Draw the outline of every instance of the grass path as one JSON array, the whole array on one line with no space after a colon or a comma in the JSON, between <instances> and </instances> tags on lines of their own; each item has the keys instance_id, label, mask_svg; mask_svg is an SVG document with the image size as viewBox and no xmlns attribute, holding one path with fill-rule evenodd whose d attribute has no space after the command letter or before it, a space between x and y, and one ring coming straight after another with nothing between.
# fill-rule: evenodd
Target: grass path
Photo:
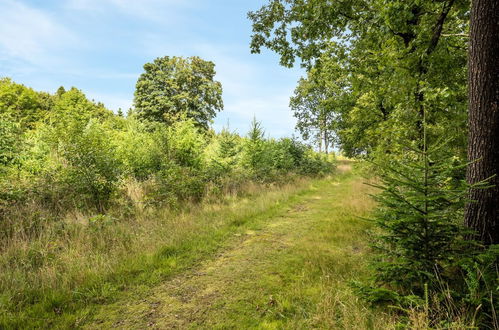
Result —
<instances>
[{"instance_id":1,"label":"grass path","mask_svg":"<svg viewBox=\"0 0 499 330\"><path fill-rule=\"evenodd\" d=\"M340 329L379 329L387 327L386 316L366 308L351 291L348 282L366 275L366 242L365 231L370 225L357 217L366 215L374 206L368 195L370 188L363 184L361 179L351 174L347 165L343 165L341 174L333 178L316 182L292 204L268 218L249 222L243 231L237 233L226 247L216 255L154 288L146 296L138 294L135 298L101 307L87 328L134 328L183 329L196 328L219 329L243 329L252 328L275 329L327 328Z\"/></svg>"}]
</instances>

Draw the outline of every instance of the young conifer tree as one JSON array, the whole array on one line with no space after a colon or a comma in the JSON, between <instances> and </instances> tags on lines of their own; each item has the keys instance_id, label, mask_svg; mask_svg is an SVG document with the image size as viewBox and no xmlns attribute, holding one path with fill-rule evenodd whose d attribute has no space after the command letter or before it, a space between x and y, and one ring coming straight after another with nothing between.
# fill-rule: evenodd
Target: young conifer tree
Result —
<instances>
[{"instance_id":1,"label":"young conifer tree","mask_svg":"<svg viewBox=\"0 0 499 330\"><path fill-rule=\"evenodd\" d=\"M463 164L453 154L448 142L429 142L425 115L422 120L423 132L419 148L406 147L406 152L402 158L394 157L380 168L379 183L373 185L382 191L374 196L379 206L375 219L378 230L373 246L377 252L377 257L373 265L376 271L374 277L375 285L371 287L362 287L361 292L369 301L377 303L386 302L404 305L424 304L430 322L449 322L449 317L458 310L461 315L457 318L469 318L471 324L483 326L485 328L497 323L496 312L499 298L497 268L499 257L499 249L491 249L484 251L477 249L478 243L466 240L469 232L461 223L465 205L467 201L466 194L470 186L464 181L464 171L467 164ZM473 185L473 189L487 189L487 182L483 181ZM432 305L444 304L445 315L441 315L441 311L431 308Z\"/></svg>"},{"instance_id":2,"label":"young conifer tree","mask_svg":"<svg viewBox=\"0 0 499 330\"><path fill-rule=\"evenodd\" d=\"M381 183L374 185L382 190L375 198L380 205L376 219L376 224L381 230L374 247L379 253L379 259L375 265L377 282L386 284L400 294L405 295L415 294L422 297L426 287L433 288L439 285L439 280L446 277L449 270L455 265L456 257L462 249L462 231L459 222L464 204L465 187L457 174L464 166L455 164L455 160L446 154L443 143L423 150L412 149L408 152L411 156L384 166L380 177Z\"/></svg>"},{"instance_id":3,"label":"young conifer tree","mask_svg":"<svg viewBox=\"0 0 499 330\"><path fill-rule=\"evenodd\" d=\"M402 297L415 296L424 297L428 289L433 290L448 276L455 276L448 270L456 265L459 252L463 250L462 228L460 221L465 201L466 187L462 173L465 165L459 163L446 147L449 143L441 142L429 143L427 131L426 115L423 107L422 128L422 135L417 147L405 146L406 151L402 158L393 156L380 168L380 182L373 185L382 191L374 196L379 206L375 221L379 230L374 245L378 257L374 265L376 271L375 280L382 289L370 291L370 300L396 300Z\"/></svg>"}]
</instances>

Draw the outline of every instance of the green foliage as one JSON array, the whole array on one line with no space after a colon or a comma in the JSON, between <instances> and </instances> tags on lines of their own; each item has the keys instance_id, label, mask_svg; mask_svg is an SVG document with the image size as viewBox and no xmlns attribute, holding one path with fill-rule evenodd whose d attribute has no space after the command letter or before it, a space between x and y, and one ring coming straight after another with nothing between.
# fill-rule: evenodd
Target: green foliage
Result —
<instances>
[{"instance_id":1,"label":"green foliage","mask_svg":"<svg viewBox=\"0 0 499 330\"><path fill-rule=\"evenodd\" d=\"M156 214L185 209L206 198L217 200L242 192L248 182L283 183L298 175L320 175L333 168L332 163L318 158L312 149L293 139L266 139L260 124L255 121L247 138L224 129L219 133L204 129L198 118L182 112L170 124L139 119L134 115L124 117L114 114L101 104L88 100L81 90L60 88L54 95L49 95L50 108L27 120L4 112L0 117L0 251L0 267L8 266L9 272L0 276L0 324L22 327L27 319L35 319L41 315L54 319L58 313L68 313L90 302L106 302L120 290L123 279L141 282L135 276L118 269L116 262L130 251L131 241L137 251L142 249L134 230L150 230L141 227L144 221L154 223L151 232L162 230L161 240L172 235L171 226L163 226L156 222ZM155 281L173 272L170 261L160 256L151 261L141 254L143 258L125 270L132 272L139 270L143 279ZM104 254L110 258L108 264L118 279L110 279L93 270L97 259ZM227 223L227 228L235 228L247 221L239 216ZM194 260L198 252L196 244L188 253L180 253L184 259ZM85 259L85 272L75 271L72 266ZM217 242L211 231L200 235ZM200 224L194 221L184 234L190 237L190 229ZM152 234L143 232L137 237L148 239ZM80 256L76 246L88 248ZM220 222L214 219L212 228L218 228ZM63 260L58 258L62 248L65 252ZM215 249L218 243L212 243L208 249ZM37 326L42 326L42 321L32 321ZM220 232L220 239L228 229L224 230ZM156 265L167 268L157 270Z\"/></svg>"},{"instance_id":2,"label":"green foliage","mask_svg":"<svg viewBox=\"0 0 499 330\"><path fill-rule=\"evenodd\" d=\"M308 149L304 157L300 163L300 169L301 167L300 173L307 175L323 175L331 172L334 168L330 157L326 155L322 155L314 152L312 150Z\"/></svg>"},{"instance_id":3,"label":"green foliage","mask_svg":"<svg viewBox=\"0 0 499 330\"><path fill-rule=\"evenodd\" d=\"M185 116L194 120L198 126L207 129L209 124L219 110L223 110L222 87L220 83L214 80L215 72L213 63L197 57L186 58L165 56L156 59L152 62L144 65L145 72L137 80L134 103L138 117L145 120L169 123L177 121L180 117Z\"/></svg>"},{"instance_id":4,"label":"green foliage","mask_svg":"<svg viewBox=\"0 0 499 330\"><path fill-rule=\"evenodd\" d=\"M112 118L113 114L102 105L89 101L81 91L74 88L57 96L46 123L40 125L38 129L28 134L27 148L20 169L22 173L30 177L33 182L31 190L54 209L62 209L66 207L92 208L102 211L107 208L110 200L117 187L120 170L119 162L115 155L115 149L112 143L111 129L103 122Z\"/></svg>"},{"instance_id":5,"label":"green foliage","mask_svg":"<svg viewBox=\"0 0 499 330\"><path fill-rule=\"evenodd\" d=\"M421 116L422 107L427 110L427 123L432 126L433 137L454 136L452 147L460 157L464 157L465 135L460 133L466 130L466 38L460 37L468 30L468 1L374 1L354 0L327 2L317 0L303 1L271 0L258 11L250 12L249 16L253 23L252 51L259 52L264 46L281 55L281 65L290 66L299 58L307 69L307 77L300 81L291 102L298 120L298 129L306 136L328 126L347 156L364 155L375 157L386 152L395 153L401 152L399 141L406 144L419 139L422 135ZM334 124L325 126L322 118L333 119Z\"/></svg>"},{"instance_id":6,"label":"green foliage","mask_svg":"<svg viewBox=\"0 0 499 330\"><path fill-rule=\"evenodd\" d=\"M463 305L463 308L467 309L467 313L476 317L476 323L485 327L493 325L497 326L497 312L499 309L499 245L492 245L467 258L461 258L460 263L461 278L459 282L450 284L454 294L458 294L457 299L459 305Z\"/></svg>"},{"instance_id":7,"label":"green foliage","mask_svg":"<svg viewBox=\"0 0 499 330\"><path fill-rule=\"evenodd\" d=\"M113 194L117 188L121 168L115 153L115 149L111 143L111 135L104 125L94 120L90 121L84 125L78 122L74 122L63 130L47 126L41 128L31 142L32 148L29 153L29 157L24 164L24 169L35 175L35 181L40 185L34 188L52 205L59 205L59 207L71 207L71 205L81 208L94 208L102 213L106 209Z\"/></svg>"},{"instance_id":8,"label":"green foliage","mask_svg":"<svg viewBox=\"0 0 499 330\"><path fill-rule=\"evenodd\" d=\"M32 89L20 84L15 83L8 78L0 78L0 117L7 118L18 123L23 129L30 128L34 128L36 124L46 117L52 104L52 97L46 93L36 92Z\"/></svg>"},{"instance_id":9,"label":"green foliage","mask_svg":"<svg viewBox=\"0 0 499 330\"><path fill-rule=\"evenodd\" d=\"M118 182L119 170L119 165L114 155L114 149L110 143L110 137L104 126L92 120L84 127L66 131L68 134L65 139L59 142L58 151L60 156L66 164L62 169L62 174L58 179L60 180L78 196L81 198L89 200L96 208L100 212L104 211L107 207L112 195L116 190Z\"/></svg>"},{"instance_id":10,"label":"green foliage","mask_svg":"<svg viewBox=\"0 0 499 330\"><path fill-rule=\"evenodd\" d=\"M338 114L343 111L345 101L343 98L345 94L346 77L338 77L336 81L330 81L331 71L324 66L321 70L314 68L307 72L307 78L301 78L294 92L294 96L290 100L290 107L293 111L297 121L296 127L304 139L318 142L319 148L324 147L324 150L327 154L329 146L332 146L335 139L334 132L339 131L338 126ZM333 60L327 63L332 64Z\"/></svg>"},{"instance_id":11,"label":"green foliage","mask_svg":"<svg viewBox=\"0 0 499 330\"><path fill-rule=\"evenodd\" d=\"M205 187L207 183L204 178L203 173L199 170L195 168L183 167L176 164L171 164L171 165L162 169L154 175L154 188L152 192L148 194L147 198L150 203L157 204L174 208L182 208L182 202L191 201L197 202L201 200L205 192Z\"/></svg>"},{"instance_id":12,"label":"green foliage","mask_svg":"<svg viewBox=\"0 0 499 330\"><path fill-rule=\"evenodd\" d=\"M373 197L379 204L375 220L377 228L373 245L376 257L372 265L374 269L373 285L356 284L359 293L368 301L374 304L398 305L401 311L409 313L414 309L423 309L429 325L440 326L451 326L451 321L458 319L487 329L494 323L494 312L497 308L499 278L497 269L499 258L496 246L482 252L479 244L468 239L470 233L464 229L462 222L464 205L467 201L465 197L469 187L464 181L462 172L466 165L461 162L458 157L452 156L452 149L448 148L449 143L440 143L427 149L424 144L421 149L407 147L404 158L396 159L392 157L377 166L380 182L372 185L382 190ZM484 190L487 184L483 181L475 186Z\"/></svg>"},{"instance_id":13,"label":"green foliage","mask_svg":"<svg viewBox=\"0 0 499 330\"><path fill-rule=\"evenodd\" d=\"M210 144L207 147L205 156L208 166L208 175L215 178L219 178L233 174L234 170L236 170L238 164L241 160L242 146L242 138L238 135L227 128L223 128L221 132L212 139Z\"/></svg>"},{"instance_id":14,"label":"green foliage","mask_svg":"<svg viewBox=\"0 0 499 330\"><path fill-rule=\"evenodd\" d=\"M378 164L376 173L380 178L381 193L375 196L380 206L376 222L379 230L376 250L380 253L376 269L377 285L363 291L370 301L389 301L401 305L406 312L410 304L427 303L425 315L431 318L429 325L440 326L439 321L450 317L454 303L472 319L476 309L485 308L487 317L477 323L483 327L492 326L492 303L478 299L472 302L463 287L477 288L475 296L493 296L491 287L467 277L480 271L466 271L476 266L461 266L470 256L481 252L479 247L473 245L461 228L467 186L463 184L466 154L466 60L469 1L367 1L363 0L329 1L270 0L257 11L249 12L249 18L253 21L252 51L258 53L264 46L281 55L281 64L290 67L298 59L307 70L307 76L300 81L291 102L301 133L305 136L323 131L326 126L333 132L345 155L366 157ZM444 311L428 303L427 290L441 302L451 295L454 302L445 301ZM497 273L489 270L497 266L497 260L486 266L479 266L496 281ZM443 141L451 142L427 150L427 141ZM327 126L322 118L333 118L334 124Z\"/></svg>"},{"instance_id":15,"label":"green foliage","mask_svg":"<svg viewBox=\"0 0 499 330\"><path fill-rule=\"evenodd\" d=\"M152 134L148 126L132 117L122 121L122 126L118 129L113 129L112 143L115 144L117 161L122 167L123 176L131 176L140 181L144 181L156 172L160 170L164 153L161 149L155 135Z\"/></svg>"},{"instance_id":16,"label":"green foliage","mask_svg":"<svg viewBox=\"0 0 499 330\"><path fill-rule=\"evenodd\" d=\"M14 122L10 120L4 119L0 117L0 174L10 165L16 162L20 151L21 137L19 125Z\"/></svg>"},{"instance_id":17,"label":"green foliage","mask_svg":"<svg viewBox=\"0 0 499 330\"><path fill-rule=\"evenodd\" d=\"M198 169L202 167L203 153L204 147L206 143L203 135L201 134L196 126L196 122L192 119L186 119L188 120L179 121L174 123L166 129L166 142L168 150L167 150L169 158L179 165L182 166Z\"/></svg>"},{"instance_id":18,"label":"green foliage","mask_svg":"<svg viewBox=\"0 0 499 330\"><path fill-rule=\"evenodd\" d=\"M194 119L183 116L168 126L158 123L145 123L131 116L126 119L112 114L101 105L89 101L81 91L74 88L68 91L59 90L55 97L54 106L46 123L39 124L37 129L23 134L24 146L21 153L16 124L6 120L2 120L3 160L3 172L10 173L3 188L3 199L20 201L27 197L58 213L68 209L93 210L103 214L113 203L129 203L127 198L120 197L124 185L131 180L144 183L146 194L143 202L149 202L177 207L185 200L201 200L206 193L216 187L219 193L227 186L237 185L252 178L262 181L279 181L279 175L290 173L313 175L325 173L325 167L319 166L312 151L295 140L284 139L280 140L266 139L259 123L255 120L247 139L224 130L217 135L200 129ZM15 162L17 167L14 172L13 167ZM333 169L328 162L328 170ZM19 177L24 179L17 183Z\"/></svg>"},{"instance_id":19,"label":"green foliage","mask_svg":"<svg viewBox=\"0 0 499 330\"><path fill-rule=\"evenodd\" d=\"M382 165L380 176L381 182L378 186L381 190L380 194L374 196L380 206L376 220L378 226L381 230L376 247L381 257L376 266L378 282L390 285L406 295L413 294L423 295L425 285L429 285L431 290L436 289L439 279L449 280L445 276L453 276L452 271L449 275L444 272L454 267L458 256L463 251L460 221L465 200L466 187L462 182L456 181L453 175L457 166L453 158L445 158L441 156L443 146L439 146L424 152L413 150L407 150L406 159Z\"/></svg>"},{"instance_id":20,"label":"green foliage","mask_svg":"<svg viewBox=\"0 0 499 330\"><path fill-rule=\"evenodd\" d=\"M83 92L73 87L69 91L61 92L59 90L50 114L49 119L50 124L54 126L62 129L67 125L71 125L75 122L85 125L91 118L102 120L113 118L113 113L109 110L105 108L103 104L99 103L95 103L87 99Z\"/></svg>"},{"instance_id":21,"label":"green foliage","mask_svg":"<svg viewBox=\"0 0 499 330\"><path fill-rule=\"evenodd\" d=\"M267 145L265 142L264 135L265 133L260 123L254 118L251 124L250 130L247 135L247 139L245 140L243 150L243 160L242 158L243 165L248 167L253 174L257 177L261 176L268 172L270 163L269 155L267 152Z\"/></svg>"}]
</instances>

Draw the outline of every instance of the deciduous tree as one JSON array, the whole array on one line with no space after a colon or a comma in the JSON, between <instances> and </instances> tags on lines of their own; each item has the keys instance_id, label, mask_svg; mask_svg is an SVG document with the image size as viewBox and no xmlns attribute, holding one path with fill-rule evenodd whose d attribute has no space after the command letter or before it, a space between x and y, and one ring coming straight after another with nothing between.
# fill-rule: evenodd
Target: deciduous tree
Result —
<instances>
[{"instance_id":1,"label":"deciduous tree","mask_svg":"<svg viewBox=\"0 0 499 330\"><path fill-rule=\"evenodd\" d=\"M136 112L139 118L150 121L170 123L176 120L183 115L193 119L197 125L206 129L218 110L223 110L222 87L220 82L214 80L215 74L215 63L196 57L185 58L164 56L156 59L152 62L144 65L144 72L137 80L134 103Z\"/></svg>"}]
</instances>

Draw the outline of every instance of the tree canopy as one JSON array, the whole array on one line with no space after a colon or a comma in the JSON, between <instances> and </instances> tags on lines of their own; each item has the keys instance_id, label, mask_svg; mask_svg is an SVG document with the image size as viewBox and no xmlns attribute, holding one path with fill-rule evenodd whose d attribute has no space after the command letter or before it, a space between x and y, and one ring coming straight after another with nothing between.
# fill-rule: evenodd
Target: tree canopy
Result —
<instances>
[{"instance_id":1,"label":"tree canopy","mask_svg":"<svg viewBox=\"0 0 499 330\"><path fill-rule=\"evenodd\" d=\"M251 51L258 54L262 48L268 48L280 55L280 64L289 68L299 62L308 74L300 80L291 104L298 121L297 127L305 138L312 132L322 132L326 127L334 131L342 150L349 156L362 155L377 165L371 167L380 179L379 212L375 216L379 232L374 237L373 247L378 254L373 266L376 271L372 284L358 288L371 302L391 302L403 306L416 296L426 299L428 309L428 293L443 300L442 286L457 299L452 302L466 308L477 306L481 313L478 322L490 325L495 318L493 299L469 298L470 272L480 271L480 278L472 279L477 286L496 288L498 254L492 247L481 254L477 246L497 242L497 145L497 88L498 84L497 31L497 1L475 0L472 7L472 32L469 36L470 0L411 0L407 1L363 0L269 0L263 7L248 14L253 23ZM471 38L470 65L470 119L467 127L467 59L469 38ZM476 231L479 239L470 243L469 228ZM439 317L432 309L429 316L437 328ZM465 167L469 160L468 185L465 184ZM484 289L489 297L495 297L498 291ZM322 118L331 118L332 123L326 126ZM466 221L463 212L466 201L468 205ZM465 136L470 127L469 144ZM483 187L486 181L493 187ZM468 189L472 192L465 198Z\"/></svg>"},{"instance_id":2,"label":"tree canopy","mask_svg":"<svg viewBox=\"0 0 499 330\"><path fill-rule=\"evenodd\" d=\"M14 82L8 78L0 78L0 117L9 118L9 119L19 123L24 128L33 128L36 123L46 117L50 109L53 100L48 93L41 92L37 92L30 88Z\"/></svg>"},{"instance_id":3,"label":"tree canopy","mask_svg":"<svg viewBox=\"0 0 499 330\"><path fill-rule=\"evenodd\" d=\"M144 64L144 71L137 81L134 102L136 114L143 120L170 123L182 116L194 119L198 126L207 129L209 124L219 110L223 110L222 87L220 82L214 80L215 74L215 64L195 56L187 58L166 56L157 58L151 63Z\"/></svg>"},{"instance_id":4,"label":"tree canopy","mask_svg":"<svg viewBox=\"0 0 499 330\"><path fill-rule=\"evenodd\" d=\"M468 30L468 1L364 1L360 0L326 1L271 0L259 10L249 13L249 17L253 22L252 51L258 53L264 46L280 54L282 65L292 66L298 59L309 73L315 70L314 76L320 76L324 87L342 81L341 87L331 86L326 88L336 90L329 99L341 102L341 106L328 107L338 123L334 129L344 150L351 155L378 152L382 153L399 148L399 144L418 139L422 134L421 126L422 112L426 109L430 136L437 138L443 131L452 132L466 127L466 39L461 36ZM464 157L464 138L455 135L455 146L461 150L460 154Z\"/></svg>"}]
</instances>

